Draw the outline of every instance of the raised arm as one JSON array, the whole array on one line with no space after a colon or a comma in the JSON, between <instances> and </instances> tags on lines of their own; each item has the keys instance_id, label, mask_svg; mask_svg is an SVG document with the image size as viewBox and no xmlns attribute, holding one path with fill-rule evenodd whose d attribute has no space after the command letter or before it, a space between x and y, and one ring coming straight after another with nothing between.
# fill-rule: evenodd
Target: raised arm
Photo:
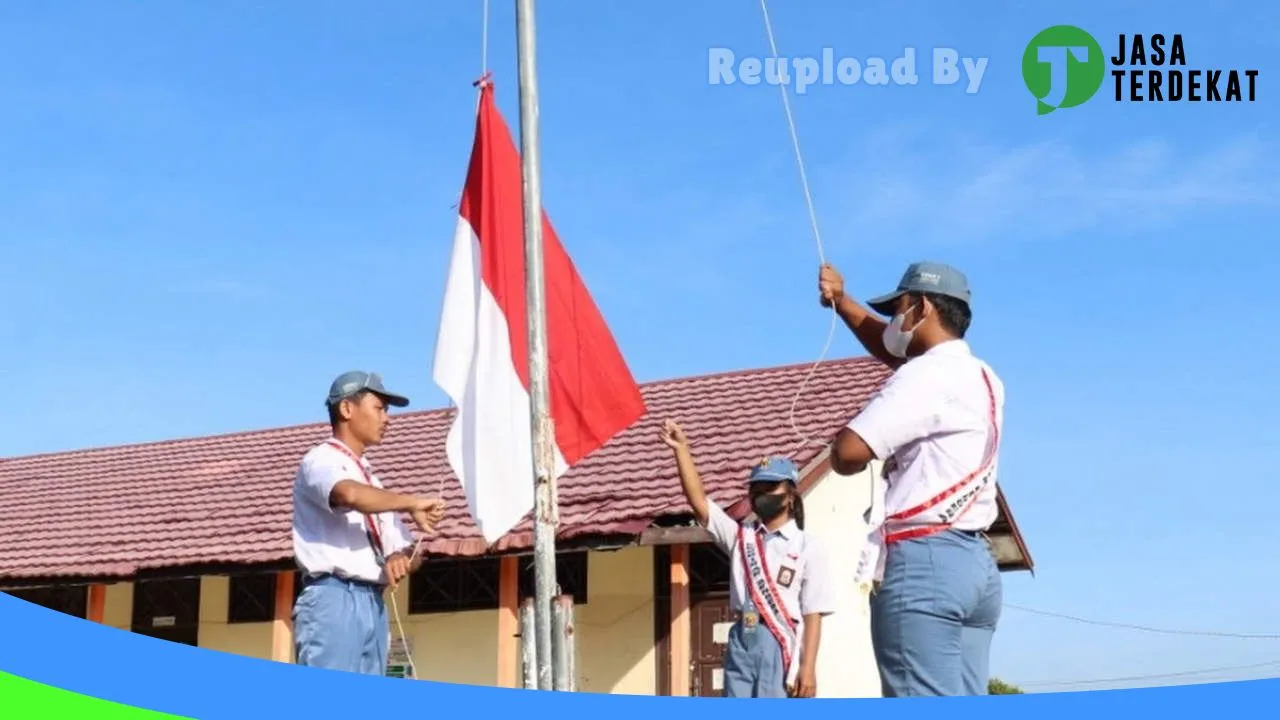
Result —
<instances>
[{"instance_id":1,"label":"raised arm","mask_svg":"<svg viewBox=\"0 0 1280 720\"><path fill-rule=\"evenodd\" d=\"M679 425L667 419L662 427L661 440L674 451L684 494L699 523L707 526L710 510L702 482L690 450L687 436Z\"/></svg>"},{"instance_id":2,"label":"raised arm","mask_svg":"<svg viewBox=\"0 0 1280 720\"><path fill-rule=\"evenodd\" d=\"M820 301L824 307L830 307L834 304L837 314L869 353L892 368L899 368L905 361L888 353L883 344L883 333L888 324L844 292L843 278L837 270L829 264L825 264L820 267L819 279Z\"/></svg>"}]
</instances>

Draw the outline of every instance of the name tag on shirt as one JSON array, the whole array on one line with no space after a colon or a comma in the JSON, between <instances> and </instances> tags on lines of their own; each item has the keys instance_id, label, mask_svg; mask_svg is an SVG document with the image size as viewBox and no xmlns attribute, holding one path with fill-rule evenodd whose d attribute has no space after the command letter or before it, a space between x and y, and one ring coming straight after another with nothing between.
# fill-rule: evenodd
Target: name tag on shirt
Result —
<instances>
[{"instance_id":1,"label":"name tag on shirt","mask_svg":"<svg viewBox=\"0 0 1280 720\"><path fill-rule=\"evenodd\" d=\"M780 586L786 588L790 588L794 580L795 574L795 569L785 565L780 568L777 578L777 581Z\"/></svg>"}]
</instances>

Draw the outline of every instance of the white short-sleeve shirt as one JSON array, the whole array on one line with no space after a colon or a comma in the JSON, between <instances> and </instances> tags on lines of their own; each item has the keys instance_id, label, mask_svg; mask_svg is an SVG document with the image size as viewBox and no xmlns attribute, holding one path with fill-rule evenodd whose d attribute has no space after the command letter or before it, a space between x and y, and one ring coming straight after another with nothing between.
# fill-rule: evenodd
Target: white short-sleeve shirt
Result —
<instances>
[{"instance_id":1,"label":"white short-sleeve shirt","mask_svg":"<svg viewBox=\"0 0 1280 720\"><path fill-rule=\"evenodd\" d=\"M943 342L901 366L848 427L859 435L884 464L887 484L883 511L887 516L913 508L956 484L982 467L992 430L991 407L994 396L996 430L1002 433L1004 394L1003 383L988 365L973 355L968 344L961 339ZM953 527L962 530L987 530L997 517L997 486L994 468L999 459L996 447L991 481L980 491L970 507L957 518ZM940 522L950 501L941 503L909 520L906 526ZM991 383L990 394L982 373L985 369Z\"/></svg>"},{"instance_id":2,"label":"white short-sleeve shirt","mask_svg":"<svg viewBox=\"0 0 1280 720\"><path fill-rule=\"evenodd\" d=\"M375 557L366 528L364 515L358 511L332 508L328 502L334 486L343 479L365 484L366 473L345 453L328 443L341 441L334 439L316 445L303 457L296 475L293 491L293 513L292 534L296 561L303 574L329 573L344 578L374 583L386 583L385 573ZM385 554L390 555L412 545L413 537L409 528L394 511L373 515L380 532ZM375 488L384 487L364 457L359 460Z\"/></svg>"},{"instance_id":3,"label":"white short-sleeve shirt","mask_svg":"<svg viewBox=\"0 0 1280 720\"><path fill-rule=\"evenodd\" d=\"M809 614L832 614L835 610L834 589L830 580L826 548L819 538L801 530L793 520L773 531L766 531L764 538L766 563L787 611L801 623L801 635L803 627L803 616ZM731 564L730 607L732 611L741 611L749 597L746 573L737 542L739 523L735 521L715 502L708 500L708 519L706 527L716 544L729 555ZM784 586L779 580L785 580L787 575L792 575L791 584Z\"/></svg>"}]
</instances>

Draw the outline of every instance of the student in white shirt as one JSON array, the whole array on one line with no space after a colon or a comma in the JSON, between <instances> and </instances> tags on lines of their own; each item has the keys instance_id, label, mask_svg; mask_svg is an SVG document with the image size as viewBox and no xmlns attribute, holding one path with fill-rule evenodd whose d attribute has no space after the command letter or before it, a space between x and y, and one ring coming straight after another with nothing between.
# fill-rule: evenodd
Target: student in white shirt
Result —
<instances>
[{"instance_id":1,"label":"student in white shirt","mask_svg":"<svg viewBox=\"0 0 1280 720\"><path fill-rule=\"evenodd\" d=\"M725 652L724 687L725 697L814 697L816 693L816 661L820 641L822 617L835 611L825 549L818 538L804 531L803 501L797 486L798 473L794 464L787 458L767 458L752 469L746 486L757 520L733 521L717 503L707 499L683 429L668 419L660 437L674 451L685 496L699 523L706 527L716 544L728 555L731 563L730 608L736 615Z\"/></svg>"},{"instance_id":2,"label":"student in white shirt","mask_svg":"<svg viewBox=\"0 0 1280 720\"><path fill-rule=\"evenodd\" d=\"M997 466L1004 405L1004 386L990 366L973 355L964 338L971 320L970 291L965 275L943 263L911 263L895 291L867 302L873 311L892 319L886 324L844 293L843 280L831 266L820 268L819 287L823 304L834 307L867 350L896 370L880 391L836 437L831 450L832 469L845 476L862 471L874 458L884 461L883 476L877 480L877 501L871 512L871 532L859 571L861 579L878 583L871 600L873 641L885 696L987 694L990 646L1002 609L1002 581L985 533L997 517Z\"/></svg>"},{"instance_id":3,"label":"student in white shirt","mask_svg":"<svg viewBox=\"0 0 1280 720\"><path fill-rule=\"evenodd\" d=\"M295 649L298 664L375 675L385 674L390 635L382 593L421 566L422 556L413 557L413 533L400 519L399 512L410 513L419 529L427 533L443 516L444 502L438 498L422 498L386 491L363 455L367 448L380 443L388 424L387 406L406 407L408 399L385 390L378 374L353 371L334 379L327 401L333 436L315 446L302 458L293 489L293 544L303 588L294 606Z\"/></svg>"}]
</instances>

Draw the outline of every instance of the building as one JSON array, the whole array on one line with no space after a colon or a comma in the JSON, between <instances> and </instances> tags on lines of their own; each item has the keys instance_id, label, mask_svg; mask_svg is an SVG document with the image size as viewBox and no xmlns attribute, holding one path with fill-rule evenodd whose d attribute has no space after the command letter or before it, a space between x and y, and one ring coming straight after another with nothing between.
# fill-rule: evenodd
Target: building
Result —
<instances>
[{"instance_id":1,"label":"building","mask_svg":"<svg viewBox=\"0 0 1280 720\"><path fill-rule=\"evenodd\" d=\"M843 610L826 621L818 675L822 696L879 696L865 601L852 583L852 567L861 546L872 468L857 477L830 474L823 442L864 405L888 375L887 367L867 357L824 362L796 406L794 429L788 411L809 365L759 369L644 384L649 414L572 470L560 483L559 573L562 591L575 599L578 689L589 692L673 695L718 695L717 625L727 618L727 563L689 516L670 451L656 437L663 417L677 418L688 430L710 497L742 518L745 470L763 455L790 453L807 437L819 440L794 454L802 469L808 529L822 535L845 570L839 574ZM10 501L0 520L0 587L21 598L124 630L225 652L289 662L293 659L289 617L297 587L290 536L291 490L297 462L307 449L328 435L326 423L0 460L0 486ZM397 414L383 444L369 454L387 487L420 494L444 494L449 516L423 543L431 559L393 594L421 678L440 681L513 687L520 685L518 605L532 593L532 532L527 521L488 549L470 521L461 489L449 471L443 448L451 410ZM1001 516L991 535L1002 570L1031 570L1031 558L1001 492Z\"/></svg>"}]
</instances>

